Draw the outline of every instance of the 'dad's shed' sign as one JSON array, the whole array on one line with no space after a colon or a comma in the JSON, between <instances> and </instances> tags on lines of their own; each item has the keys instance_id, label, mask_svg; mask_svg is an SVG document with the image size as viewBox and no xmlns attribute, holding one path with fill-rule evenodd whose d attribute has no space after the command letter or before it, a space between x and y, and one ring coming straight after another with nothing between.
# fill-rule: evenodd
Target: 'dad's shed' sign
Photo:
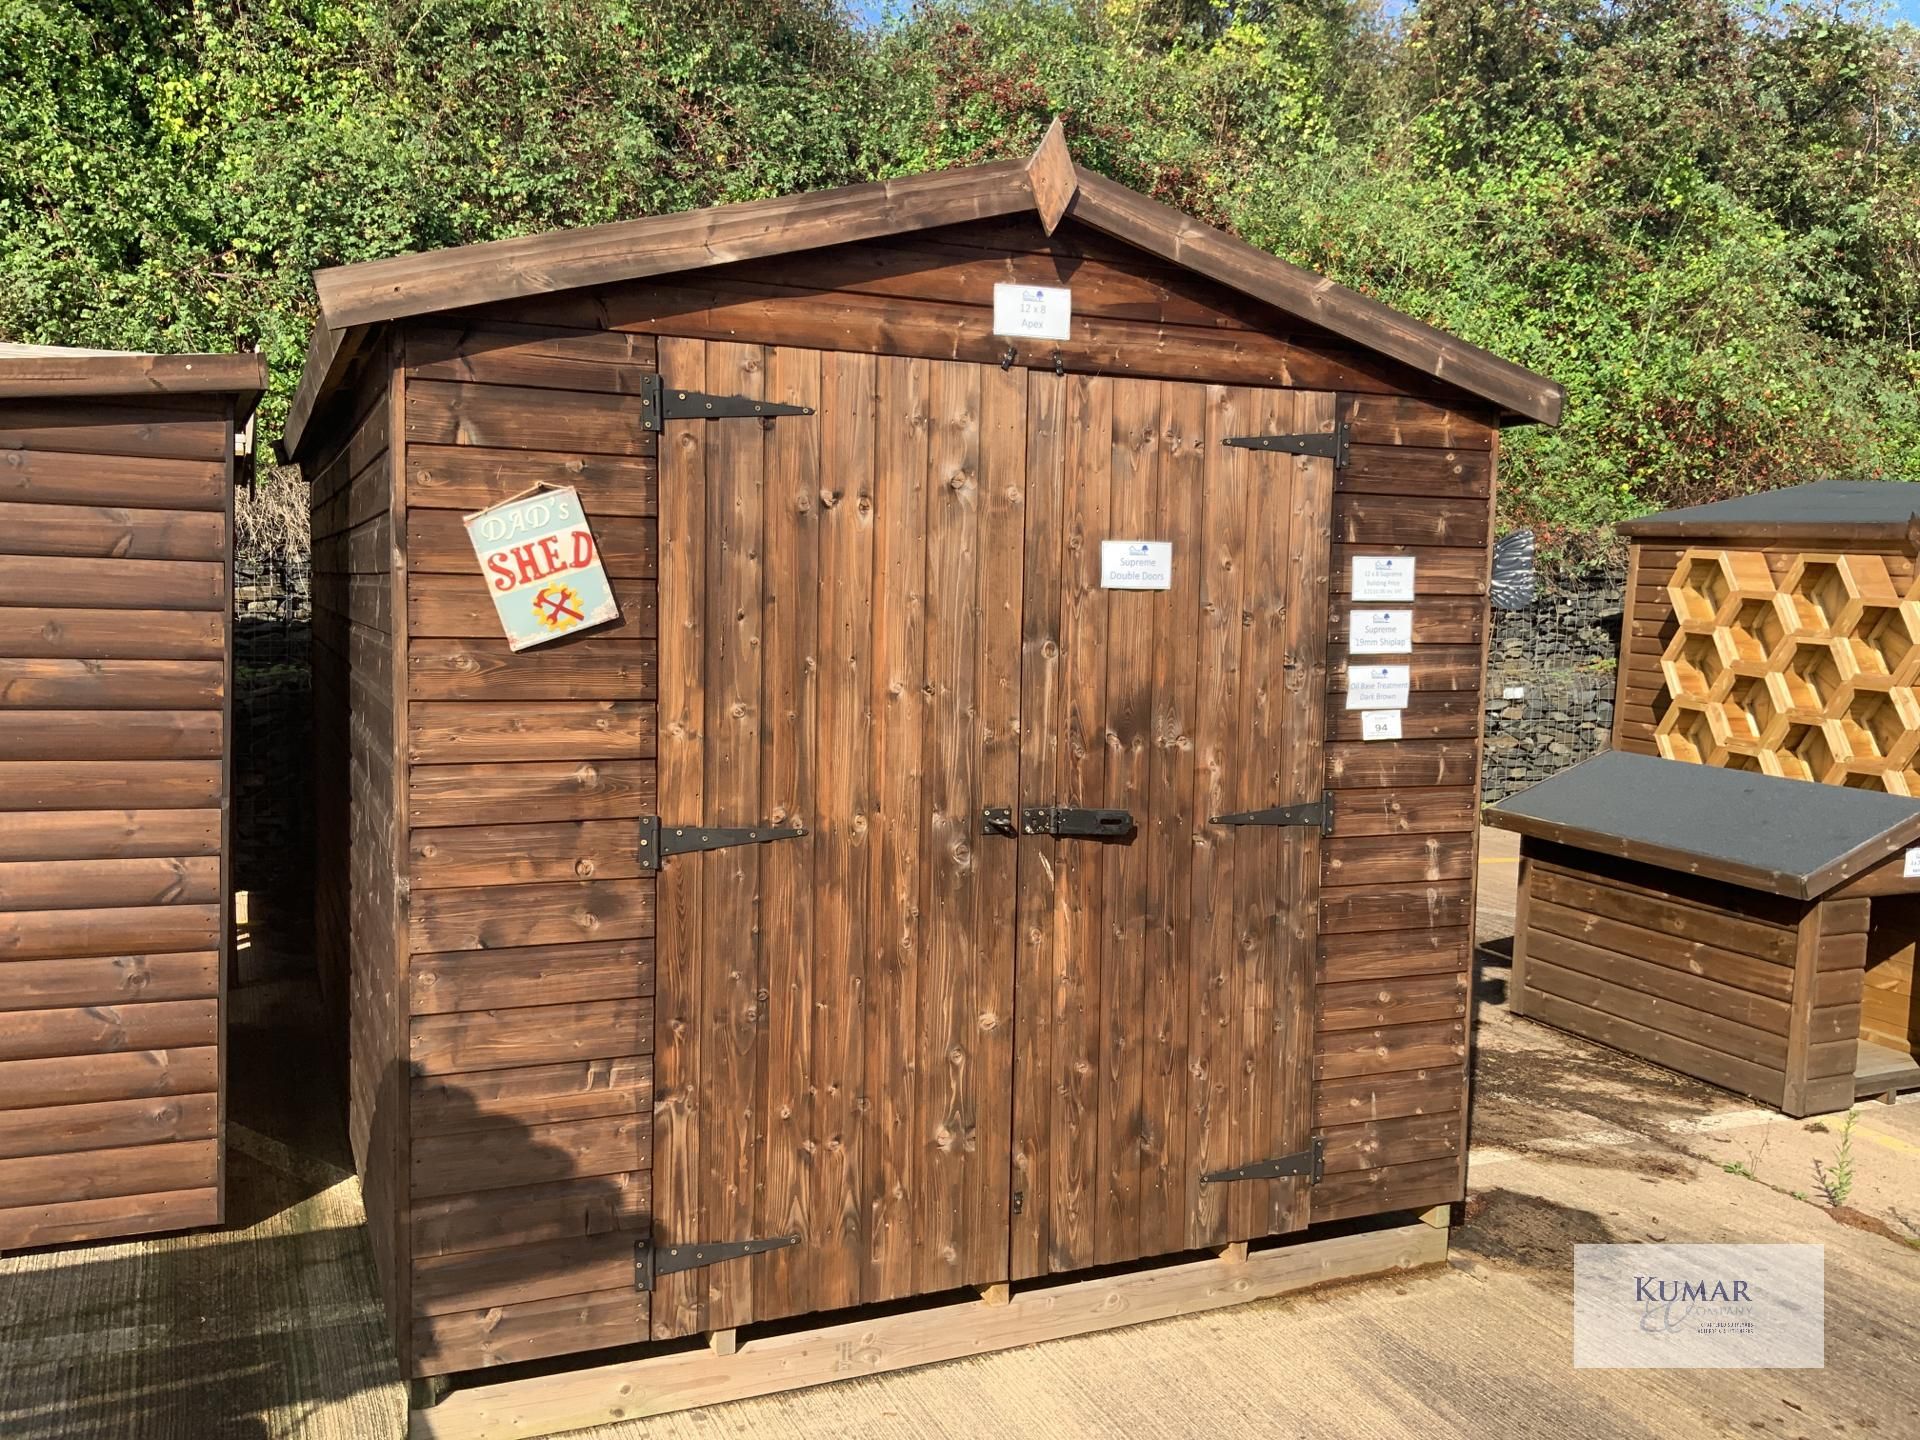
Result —
<instances>
[{"instance_id":1,"label":"'dad's shed' sign","mask_svg":"<svg viewBox=\"0 0 1920 1440\"><path fill-rule=\"evenodd\" d=\"M617 618L618 608L575 489L553 488L522 495L467 517L465 523L511 649L517 652Z\"/></svg>"}]
</instances>

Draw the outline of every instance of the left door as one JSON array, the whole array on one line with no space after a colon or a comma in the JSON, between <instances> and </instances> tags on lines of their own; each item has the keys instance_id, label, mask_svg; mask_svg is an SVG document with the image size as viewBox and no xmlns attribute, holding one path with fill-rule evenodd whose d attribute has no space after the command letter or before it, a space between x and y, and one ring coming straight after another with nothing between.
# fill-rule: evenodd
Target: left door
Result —
<instances>
[{"instance_id":1,"label":"left door","mask_svg":"<svg viewBox=\"0 0 1920 1440\"><path fill-rule=\"evenodd\" d=\"M663 338L659 363L665 387L810 406L811 416L665 422L660 449L660 620L659 811L665 825L803 827L804 837L668 858L659 881L654 1234L655 1246L799 1236L793 1246L659 1277L653 1298L658 1339L1008 1278L1014 848L977 844L977 816L1017 790L1027 376L971 364Z\"/></svg>"}]
</instances>

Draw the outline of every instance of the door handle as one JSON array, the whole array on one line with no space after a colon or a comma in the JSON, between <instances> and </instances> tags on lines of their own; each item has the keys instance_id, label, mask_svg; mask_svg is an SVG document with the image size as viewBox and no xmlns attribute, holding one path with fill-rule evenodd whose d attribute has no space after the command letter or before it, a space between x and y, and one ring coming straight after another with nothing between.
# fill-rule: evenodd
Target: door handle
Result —
<instances>
[{"instance_id":1,"label":"door handle","mask_svg":"<svg viewBox=\"0 0 1920 1440\"><path fill-rule=\"evenodd\" d=\"M983 811L984 833L1008 836L1025 835L1046 835L1074 838L1114 838L1129 835L1135 827L1134 817L1126 809L1053 806L1037 806L1020 809L1017 820L1012 807L990 807Z\"/></svg>"}]
</instances>

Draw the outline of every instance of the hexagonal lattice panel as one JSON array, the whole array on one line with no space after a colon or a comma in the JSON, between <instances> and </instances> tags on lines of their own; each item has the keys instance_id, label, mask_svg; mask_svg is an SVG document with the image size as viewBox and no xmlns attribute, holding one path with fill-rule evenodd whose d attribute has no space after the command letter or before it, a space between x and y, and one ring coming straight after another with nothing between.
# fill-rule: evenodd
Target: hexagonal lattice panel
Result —
<instances>
[{"instance_id":1,"label":"hexagonal lattice panel","mask_svg":"<svg viewBox=\"0 0 1920 1440\"><path fill-rule=\"evenodd\" d=\"M1666 586L1680 624L1660 658L1663 688L1654 698L1659 749L1667 757L1904 794L1911 775L1920 794L1920 578L1907 598L1898 596L1883 558L1870 554L1821 553L1793 556L1776 585L1765 553L1701 548L1686 550Z\"/></svg>"},{"instance_id":2,"label":"hexagonal lattice panel","mask_svg":"<svg viewBox=\"0 0 1920 1440\"><path fill-rule=\"evenodd\" d=\"M1894 679L1910 684L1916 668L1920 666L1920 601L1862 602L1852 625L1839 642L1840 659L1851 675Z\"/></svg>"},{"instance_id":3,"label":"hexagonal lattice panel","mask_svg":"<svg viewBox=\"0 0 1920 1440\"><path fill-rule=\"evenodd\" d=\"M1830 642L1804 640L1795 643L1784 654L1784 664L1768 676L1776 706L1796 720L1810 721L1824 718L1845 687L1845 679Z\"/></svg>"},{"instance_id":4,"label":"hexagonal lattice panel","mask_svg":"<svg viewBox=\"0 0 1920 1440\"><path fill-rule=\"evenodd\" d=\"M1667 588L1676 615L1683 623L1708 624L1719 622L1739 596L1766 598L1774 591L1770 569L1763 553L1751 551L1689 550L1683 555Z\"/></svg>"},{"instance_id":5,"label":"hexagonal lattice panel","mask_svg":"<svg viewBox=\"0 0 1920 1440\"><path fill-rule=\"evenodd\" d=\"M1786 636L1786 626L1772 600L1760 598L1741 598L1729 609L1728 620L1714 631L1721 657L1729 664L1765 665L1779 651Z\"/></svg>"},{"instance_id":6,"label":"hexagonal lattice panel","mask_svg":"<svg viewBox=\"0 0 1920 1440\"><path fill-rule=\"evenodd\" d=\"M1710 716L1718 721L1716 733L1723 745L1763 747L1771 745L1785 727L1785 716L1776 704L1764 674L1735 675L1730 687L1718 703L1711 707Z\"/></svg>"},{"instance_id":7,"label":"hexagonal lattice panel","mask_svg":"<svg viewBox=\"0 0 1920 1440\"><path fill-rule=\"evenodd\" d=\"M1656 745L1664 758L1695 763L1706 763L1717 747L1705 705L1686 701L1675 701L1656 727Z\"/></svg>"},{"instance_id":8,"label":"hexagonal lattice panel","mask_svg":"<svg viewBox=\"0 0 1920 1440\"><path fill-rule=\"evenodd\" d=\"M1683 631L1674 637L1662 659L1662 667L1669 694L1680 700L1705 700L1711 695L1725 667L1711 631Z\"/></svg>"},{"instance_id":9,"label":"hexagonal lattice panel","mask_svg":"<svg viewBox=\"0 0 1920 1440\"><path fill-rule=\"evenodd\" d=\"M1890 602L1898 598L1883 561L1875 555L1804 555L1787 571L1779 590L1781 612L1793 633L1824 638L1846 633L1857 617L1860 607L1868 601Z\"/></svg>"},{"instance_id":10,"label":"hexagonal lattice panel","mask_svg":"<svg viewBox=\"0 0 1920 1440\"><path fill-rule=\"evenodd\" d=\"M1920 705L1911 689L1862 680L1851 687L1836 703L1836 720L1849 753L1856 759L1904 758L1905 752L1912 748L1908 738L1920 729Z\"/></svg>"}]
</instances>

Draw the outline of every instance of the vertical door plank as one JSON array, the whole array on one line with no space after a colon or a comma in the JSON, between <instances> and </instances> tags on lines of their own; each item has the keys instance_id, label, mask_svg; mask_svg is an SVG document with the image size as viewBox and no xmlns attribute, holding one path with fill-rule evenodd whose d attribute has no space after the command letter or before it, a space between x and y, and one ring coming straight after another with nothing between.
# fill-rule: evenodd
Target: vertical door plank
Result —
<instances>
[{"instance_id":1,"label":"vertical door plank","mask_svg":"<svg viewBox=\"0 0 1920 1440\"><path fill-rule=\"evenodd\" d=\"M1020 1197L1020 1212L1012 1217L1010 1264L1014 1280L1049 1274L1056 1059L1056 978L1064 938L1058 923L1057 844L1051 836L1034 836L1012 842L1017 853L1019 903L1014 1008L1013 1187ZM1058 792L1058 753L1064 726L1064 670L1062 654L1064 428L1067 380L1041 371L1027 372L1026 501L1022 587L1020 678L1020 753L1017 791L1008 802L1015 808L1052 803Z\"/></svg>"},{"instance_id":2,"label":"vertical door plank","mask_svg":"<svg viewBox=\"0 0 1920 1440\"><path fill-rule=\"evenodd\" d=\"M1156 610L1153 657L1150 775L1147 811L1153 831L1148 881L1143 1010L1142 1251L1149 1254L1175 1253L1188 1246L1187 1226L1194 1200L1187 1177L1188 1054L1188 972L1196 955L1190 922L1193 860L1204 833L1205 814L1196 815L1193 752L1202 564L1201 524L1204 486L1205 392L1200 386L1168 383L1161 387L1161 440L1155 512L1156 533L1173 545L1173 583Z\"/></svg>"},{"instance_id":3,"label":"vertical door plank","mask_svg":"<svg viewBox=\"0 0 1920 1440\"><path fill-rule=\"evenodd\" d=\"M765 440L761 425L739 421L712 421L707 424L707 560L705 824L746 825L762 819L763 595ZM705 870L704 973L707 1032L703 1040L703 1081L716 1100L702 1144L704 1199L717 1239L752 1237L756 1218L755 1187L764 1181L764 1117L759 1113L765 1040L760 902L762 846L739 846L688 857ZM707 1329L726 1329L752 1320L752 1264L729 1263L700 1268L707 1292ZM714 393L764 398L765 354L761 346L717 342L708 346L708 388Z\"/></svg>"},{"instance_id":4,"label":"vertical door plank","mask_svg":"<svg viewBox=\"0 0 1920 1440\"><path fill-rule=\"evenodd\" d=\"M1018 942L1017 841L982 835L978 815L986 805L1011 803L1019 787L1027 415L1025 375L982 367L981 375L980 528L976 605L980 620L975 662L979 785L969 817L977 874L974 953L962 961L972 965L974 984L971 1040L975 1090L975 1133L969 1163L976 1178L970 1198L974 1208L966 1284L981 1285L1009 1280L1012 1093L1015 952Z\"/></svg>"},{"instance_id":5,"label":"vertical door plank","mask_svg":"<svg viewBox=\"0 0 1920 1440\"><path fill-rule=\"evenodd\" d=\"M1284 648L1288 663L1280 724L1286 740L1279 804L1311 803L1321 797L1325 784L1326 637L1329 619L1331 510L1335 481L1331 460L1297 456L1292 462L1291 507L1287 548ZM1313 1125L1312 1071L1323 839L1318 827L1286 829L1278 893L1283 903L1278 995L1271 1041L1275 1062L1271 1093L1274 1108L1273 1153L1296 1153L1310 1144ZM1298 1178L1275 1183L1269 1231L1281 1234L1307 1226L1310 1209L1310 1183ZM1312 433L1330 429L1335 420L1335 397L1328 393L1301 393L1294 395L1293 431Z\"/></svg>"},{"instance_id":6,"label":"vertical door plank","mask_svg":"<svg viewBox=\"0 0 1920 1440\"><path fill-rule=\"evenodd\" d=\"M919 1080L917 1148L924 1164L915 1206L916 1286L921 1293L936 1293L963 1284L972 1213L965 1201L969 1184L979 1183L978 1166L968 1162L975 1131L977 1091L971 1030L978 894L972 847L979 743L975 664L978 650L977 581L980 539L980 380L977 366L935 361L931 371L927 504L926 681L928 700L923 803L927 819L922 909L925 942L919 999L925 1043Z\"/></svg>"},{"instance_id":7,"label":"vertical door plank","mask_svg":"<svg viewBox=\"0 0 1920 1440\"><path fill-rule=\"evenodd\" d=\"M1207 817L1238 808L1242 616L1245 608L1243 551L1247 525L1244 452L1224 446L1227 436L1247 433L1252 418L1248 391L1209 385L1206 392L1206 432L1202 454L1205 477L1201 531L1198 662L1194 733L1195 813L1201 824L1193 858L1189 1014L1193 1049L1187 1117L1190 1244L1200 1247L1229 1241L1228 1188L1198 1185L1200 1174L1233 1162L1232 1106L1239 1027L1237 974L1242 958L1234 901L1238 831L1204 824Z\"/></svg>"},{"instance_id":8,"label":"vertical door plank","mask_svg":"<svg viewBox=\"0 0 1920 1440\"><path fill-rule=\"evenodd\" d=\"M870 762L874 528L875 360L871 356L827 352L821 358L818 630L820 667L814 727L817 840L815 934L821 969L816 985L813 1040L820 1139L813 1210L814 1243L834 1256L821 1262L814 1298L822 1309L859 1304L866 1296L866 1120L876 1096L866 1073L866 1036L893 1023L891 1017L870 1007L865 982L872 943L868 907L875 778Z\"/></svg>"},{"instance_id":9,"label":"vertical door plank","mask_svg":"<svg viewBox=\"0 0 1920 1440\"><path fill-rule=\"evenodd\" d=\"M1148 878L1158 859L1152 854L1155 829L1149 818L1154 616L1164 592L1104 591L1107 624L1104 649L1074 660L1103 675L1104 697L1096 729L1106 760L1105 793L1084 803L1128 809L1138 825L1127 841L1085 845L1090 859L1101 865L1102 929L1100 936L1100 1202L1095 1261L1106 1264L1140 1255L1143 1117L1142 1062ZM1097 539L1160 539L1153 527L1158 454L1160 384L1124 378L1113 383L1108 529Z\"/></svg>"},{"instance_id":10,"label":"vertical door plank","mask_svg":"<svg viewBox=\"0 0 1920 1440\"><path fill-rule=\"evenodd\" d=\"M1243 627L1241 736L1236 762L1240 810L1281 803L1291 736L1284 724L1289 566L1288 539L1293 471L1286 459L1255 452L1241 461L1247 493L1247 622ZM1267 827L1241 827L1237 836L1236 899L1243 941L1240 958L1242 1071L1248 1086L1235 1096L1236 1161L1243 1163L1279 1153L1274 1149L1275 1015L1282 975L1280 860L1287 832ZM1230 1184L1230 1213L1234 1240L1267 1234L1277 1191L1293 1181L1253 1180ZM1292 396L1259 390L1251 397L1252 434L1294 432Z\"/></svg>"},{"instance_id":11,"label":"vertical door plank","mask_svg":"<svg viewBox=\"0 0 1920 1440\"><path fill-rule=\"evenodd\" d=\"M657 748L659 812L672 821L704 816L705 648L707 581L704 422L672 422L665 427L660 446L659 710ZM657 1243L683 1243L711 1237L702 1204L699 1137L703 1119L700 1049L704 1028L702 1001L704 879L701 865L685 863L663 867L657 885L655 1112L653 1151L654 1237ZM662 1339L698 1332L706 1328L700 1271L661 1277L653 1297L653 1334ZM707 389L704 342L662 338L658 364L668 384Z\"/></svg>"},{"instance_id":12,"label":"vertical door plank","mask_svg":"<svg viewBox=\"0 0 1920 1440\"><path fill-rule=\"evenodd\" d=\"M818 1127L813 1021L815 1003L844 989L844 956L814 945L813 910L816 811L812 805L812 769L821 750L814 732L818 604L819 420L795 415L765 425L767 475L764 516L765 548L762 592L764 695L760 735L762 794L758 818L809 829L809 835L768 845L761 855L766 986L764 1128L766 1169L752 1236L801 1235L801 1245L773 1251L754 1262L755 1317L801 1313L816 1308L810 1277L835 1265L830 1240L823 1254L812 1213ZM766 398L819 410L820 353L782 346L767 350Z\"/></svg>"},{"instance_id":13,"label":"vertical door plank","mask_svg":"<svg viewBox=\"0 0 1920 1440\"><path fill-rule=\"evenodd\" d=\"M929 362L884 356L878 361L879 389L876 437L872 702L874 730L871 755L877 798L869 892L872 932L868 985L875 1024L867 1034L868 1136L869 1258L868 1301L892 1298L911 1292L914 1269L911 1198L915 1195L917 1058L923 1052L919 1026L917 978L923 952L918 883L923 857L922 757L925 716L926 498Z\"/></svg>"},{"instance_id":14,"label":"vertical door plank","mask_svg":"<svg viewBox=\"0 0 1920 1440\"><path fill-rule=\"evenodd\" d=\"M1095 1264L1099 1205L1099 1092L1104 1058L1100 1052L1101 858L1099 845L1069 840L1055 847L1057 882L1062 893L1055 984L1055 1109L1052 1127L1051 1268L1057 1271ZM1063 559L1064 743L1059 757L1057 803L1068 806L1100 806L1105 787L1104 670L1098 660L1106 637L1107 599L1099 584L1099 541L1110 533L1109 518L1113 382L1103 377L1073 376L1067 379L1063 512L1066 518Z\"/></svg>"}]
</instances>

